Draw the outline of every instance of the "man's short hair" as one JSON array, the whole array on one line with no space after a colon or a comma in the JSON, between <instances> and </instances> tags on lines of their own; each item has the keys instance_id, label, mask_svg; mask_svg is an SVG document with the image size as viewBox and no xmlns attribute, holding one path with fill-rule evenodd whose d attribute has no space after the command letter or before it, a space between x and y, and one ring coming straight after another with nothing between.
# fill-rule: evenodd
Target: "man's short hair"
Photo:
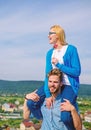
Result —
<instances>
[{"instance_id":1,"label":"man's short hair","mask_svg":"<svg viewBox=\"0 0 91 130\"><path fill-rule=\"evenodd\" d=\"M49 72L48 77L48 79L51 75L55 75L59 77L60 81L62 81L62 77L63 73L58 69L56 68L54 69L53 69Z\"/></svg>"}]
</instances>

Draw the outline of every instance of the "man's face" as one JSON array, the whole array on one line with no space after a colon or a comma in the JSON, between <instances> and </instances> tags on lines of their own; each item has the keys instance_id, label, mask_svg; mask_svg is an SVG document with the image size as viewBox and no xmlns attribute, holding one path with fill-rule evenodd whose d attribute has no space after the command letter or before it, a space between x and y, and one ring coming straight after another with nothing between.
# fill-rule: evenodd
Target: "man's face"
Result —
<instances>
[{"instance_id":1,"label":"man's face","mask_svg":"<svg viewBox=\"0 0 91 130\"><path fill-rule=\"evenodd\" d=\"M54 75L50 75L52 76L49 76L48 83L49 88L51 93L54 94L58 92L59 92L60 88L62 85L62 84L58 76Z\"/></svg>"}]
</instances>

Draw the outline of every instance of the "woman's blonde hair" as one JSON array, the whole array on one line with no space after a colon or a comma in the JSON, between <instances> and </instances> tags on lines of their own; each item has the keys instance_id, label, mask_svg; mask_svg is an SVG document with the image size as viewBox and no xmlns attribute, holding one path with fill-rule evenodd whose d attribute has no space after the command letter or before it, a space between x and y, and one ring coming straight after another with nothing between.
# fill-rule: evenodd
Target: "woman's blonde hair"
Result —
<instances>
[{"instance_id":1,"label":"woman's blonde hair","mask_svg":"<svg viewBox=\"0 0 91 130\"><path fill-rule=\"evenodd\" d=\"M67 44L65 38L66 40L65 35L65 33L62 27L58 25L54 25L49 29L53 29L53 31L55 31L61 43L61 44L66 45Z\"/></svg>"}]
</instances>

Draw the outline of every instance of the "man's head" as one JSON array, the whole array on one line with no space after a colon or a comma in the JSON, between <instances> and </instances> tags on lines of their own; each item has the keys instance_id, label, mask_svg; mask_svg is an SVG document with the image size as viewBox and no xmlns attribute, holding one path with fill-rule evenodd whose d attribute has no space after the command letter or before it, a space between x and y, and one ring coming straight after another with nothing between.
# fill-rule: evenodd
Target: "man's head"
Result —
<instances>
[{"instance_id":1,"label":"man's head","mask_svg":"<svg viewBox=\"0 0 91 130\"><path fill-rule=\"evenodd\" d=\"M54 69L50 71L48 75L48 84L51 94L55 94L59 93L61 89L60 89L62 85L62 72L58 69Z\"/></svg>"}]
</instances>

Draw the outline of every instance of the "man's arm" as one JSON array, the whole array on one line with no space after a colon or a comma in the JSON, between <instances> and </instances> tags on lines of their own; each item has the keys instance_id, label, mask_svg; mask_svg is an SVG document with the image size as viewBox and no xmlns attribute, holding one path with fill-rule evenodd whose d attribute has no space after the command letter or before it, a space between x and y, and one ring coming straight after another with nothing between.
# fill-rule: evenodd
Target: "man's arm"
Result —
<instances>
[{"instance_id":1,"label":"man's arm","mask_svg":"<svg viewBox=\"0 0 91 130\"><path fill-rule=\"evenodd\" d=\"M71 109L71 113L74 125L74 126L76 129L77 130L82 130L82 122L80 116L77 112L74 106L72 104Z\"/></svg>"},{"instance_id":2,"label":"man's arm","mask_svg":"<svg viewBox=\"0 0 91 130\"><path fill-rule=\"evenodd\" d=\"M70 111L72 116L73 121L75 129L78 130L82 130L82 122L80 116L73 105L69 102L70 101L66 99L65 98L63 103L61 103L61 111Z\"/></svg>"}]
</instances>

